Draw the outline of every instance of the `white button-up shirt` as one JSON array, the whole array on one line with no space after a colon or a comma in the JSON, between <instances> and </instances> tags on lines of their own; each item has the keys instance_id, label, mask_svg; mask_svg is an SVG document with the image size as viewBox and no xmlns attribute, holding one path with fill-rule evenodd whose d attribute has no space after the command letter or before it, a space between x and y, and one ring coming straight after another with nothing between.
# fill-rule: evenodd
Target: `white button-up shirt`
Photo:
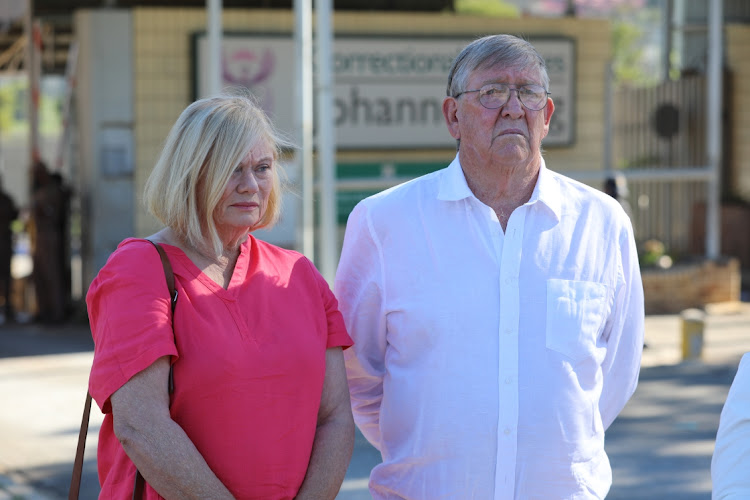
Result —
<instances>
[{"instance_id":1,"label":"white button-up shirt","mask_svg":"<svg viewBox=\"0 0 750 500\"><path fill-rule=\"evenodd\" d=\"M643 341L643 294L631 222L612 197L542 167L531 199L513 212L504 233L493 210L471 194L457 157L449 167L363 200L350 215L334 289L355 345L345 352L355 422L368 440L381 452L383 460L371 473L370 489L374 499L597 499L605 497L611 484L611 470L604 448L604 433L636 389Z\"/></svg>"},{"instance_id":2,"label":"white button-up shirt","mask_svg":"<svg viewBox=\"0 0 750 500\"><path fill-rule=\"evenodd\" d=\"M712 499L717 500L741 500L750 498L750 352L743 356L721 413L720 423L717 435L711 468L712 482Z\"/></svg>"}]
</instances>

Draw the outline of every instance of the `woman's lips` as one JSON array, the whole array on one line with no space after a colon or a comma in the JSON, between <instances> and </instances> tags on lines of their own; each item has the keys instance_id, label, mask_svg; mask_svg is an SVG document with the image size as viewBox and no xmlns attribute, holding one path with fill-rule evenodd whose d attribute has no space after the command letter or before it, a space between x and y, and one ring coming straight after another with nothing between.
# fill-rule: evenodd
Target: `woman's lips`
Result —
<instances>
[{"instance_id":1,"label":"woman's lips","mask_svg":"<svg viewBox=\"0 0 750 500\"><path fill-rule=\"evenodd\" d=\"M241 209L250 209L259 207L258 203L250 202L243 202L239 203L236 203L231 206Z\"/></svg>"}]
</instances>

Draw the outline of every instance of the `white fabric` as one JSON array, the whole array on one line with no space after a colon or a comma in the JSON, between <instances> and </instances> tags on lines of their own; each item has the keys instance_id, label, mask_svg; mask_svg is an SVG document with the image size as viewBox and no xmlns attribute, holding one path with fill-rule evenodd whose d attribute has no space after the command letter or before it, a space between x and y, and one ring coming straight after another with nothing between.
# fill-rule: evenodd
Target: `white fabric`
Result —
<instances>
[{"instance_id":1,"label":"white fabric","mask_svg":"<svg viewBox=\"0 0 750 500\"><path fill-rule=\"evenodd\" d=\"M334 289L355 345L345 353L355 419L366 438L381 452L383 460L371 473L370 488L374 499L603 499L611 485L611 469L604 450L604 432L636 389L643 338L643 293L630 221L614 198L543 168L530 201L513 212L504 234L494 211L473 197L457 158L446 168L363 200L350 215Z\"/></svg>"},{"instance_id":2,"label":"white fabric","mask_svg":"<svg viewBox=\"0 0 750 500\"><path fill-rule=\"evenodd\" d=\"M750 353L746 353L742 358L722 411L711 467L713 490L712 499L717 500L746 500L750 498Z\"/></svg>"}]
</instances>

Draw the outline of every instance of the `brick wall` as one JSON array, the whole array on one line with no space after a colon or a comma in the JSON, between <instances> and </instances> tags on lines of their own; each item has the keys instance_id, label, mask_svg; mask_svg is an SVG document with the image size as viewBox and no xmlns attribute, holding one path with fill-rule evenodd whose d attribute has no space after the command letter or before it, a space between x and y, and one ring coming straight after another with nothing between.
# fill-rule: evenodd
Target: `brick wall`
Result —
<instances>
[{"instance_id":1,"label":"brick wall","mask_svg":"<svg viewBox=\"0 0 750 500\"><path fill-rule=\"evenodd\" d=\"M610 24L607 20L592 19L510 18L506 19L455 15L443 13L412 13L342 12L334 15L333 21L336 34L391 34L401 36L465 36L469 40L490 33L512 33L524 36L566 36L575 39L575 72L577 108L574 113L576 124L576 142L570 147L549 148L544 155L548 164L554 170L601 170L604 144L604 112L606 69L610 56ZM135 123L136 153L135 191L138 197L135 221L137 235L151 234L161 226L143 209L140 197L145 181L155 162L167 133L181 111L189 104L192 83L190 38L192 33L206 30L205 9L135 8L133 12ZM223 30L228 31L292 34L294 19L292 11L253 9L224 9ZM388 150L344 151L337 153L339 163L419 161L448 163L456 153L451 149L395 151Z\"/></svg>"},{"instance_id":2,"label":"brick wall","mask_svg":"<svg viewBox=\"0 0 750 500\"><path fill-rule=\"evenodd\" d=\"M642 271L646 314L674 314L688 308L700 308L713 303L739 301L741 276L739 262L737 258L727 258L716 261L706 260L688 264L679 264L668 270L646 269Z\"/></svg>"}]
</instances>

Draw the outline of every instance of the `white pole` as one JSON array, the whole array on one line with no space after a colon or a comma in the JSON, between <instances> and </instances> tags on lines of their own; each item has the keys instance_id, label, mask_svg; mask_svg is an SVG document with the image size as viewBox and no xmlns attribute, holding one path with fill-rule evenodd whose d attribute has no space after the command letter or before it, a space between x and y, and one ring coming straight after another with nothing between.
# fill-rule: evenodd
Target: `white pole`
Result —
<instances>
[{"instance_id":1,"label":"white pole","mask_svg":"<svg viewBox=\"0 0 750 500\"><path fill-rule=\"evenodd\" d=\"M25 69L28 76L29 92L29 139L30 165L38 160L41 160L39 141L38 108L40 95L41 57L40 45L41 30L39 21L34 21L33 14L34 8L34 4L33 0L26 0L27 9L24 26L26 37Z\"/></svg>"},{"instance_id":2,"label":"white pole","mask_svg":"<svg viewBox=\"0 0 750 500\"><path fill-rule=\"evenodd\" d=\"M333 116L332 46L333 42L331 17L332 0L317 0L316 7L317 42L316 46L317 88L317 114L318 152L320 183L321 231L320 247L321 251L320 270L327 282L332 283L335 276L337 239L336 228L337 223L335 181L335 144Z\"/></svg>"},{"instance_id":3,"label":"white pole","mask_svg":"<svg viewBox=\"0 0 750 500\"><path fill-rule=\"evenodd\" d=\"M720 210L721 142L722 132L721 128L722 96L722 68L723 54L722 50L723 20L722 1L709 1L708 24L707 85L707 151L708 166L712 174L707 184L706 237L706 256L710 259L717 259L720 254Z\"/></svg>"},{"instance_id":4,"label":"white pole","mask_svg":"<svg viewBox=\"0 0 750 500\"><path fill-rule=\"evenodd\" d=\"M302 201L302 226L301 231L302 251L310 260L314 260L314 184L313 161L313 124L312 39L312 0L294 0L295 18L295 55L296 77L295 82L297 143L299 150L297 157L301 169Z\"/></svg>"},{"instance_id":5,"label":"white pole","mask_svg":"<svg viewBox=\"0 0 750 500\"><path fill-rule=\"evenodd\" d=\"M206 96L210 96L218 94L221 90L221 75L222 53L221 49L222 29L222 0L207 0L207 67L206 69L208 78L207 81Z\"/></svg>"},{"instance_id":6,"label":"white pole","mask_svg":"<svg viewBox=\"0 0 750 500\"><path fill-rule=\"evenodd\" d=\"M613 72L612 61L608 61L605 67L605 91L604 114L604 129L605 133L604 144L604 159L603 157L604 168L607 177L613 176L612 151L612 130L613 126L612 117L612 112L614 96L613 87Z\"/></svg>"}]
</instances>

